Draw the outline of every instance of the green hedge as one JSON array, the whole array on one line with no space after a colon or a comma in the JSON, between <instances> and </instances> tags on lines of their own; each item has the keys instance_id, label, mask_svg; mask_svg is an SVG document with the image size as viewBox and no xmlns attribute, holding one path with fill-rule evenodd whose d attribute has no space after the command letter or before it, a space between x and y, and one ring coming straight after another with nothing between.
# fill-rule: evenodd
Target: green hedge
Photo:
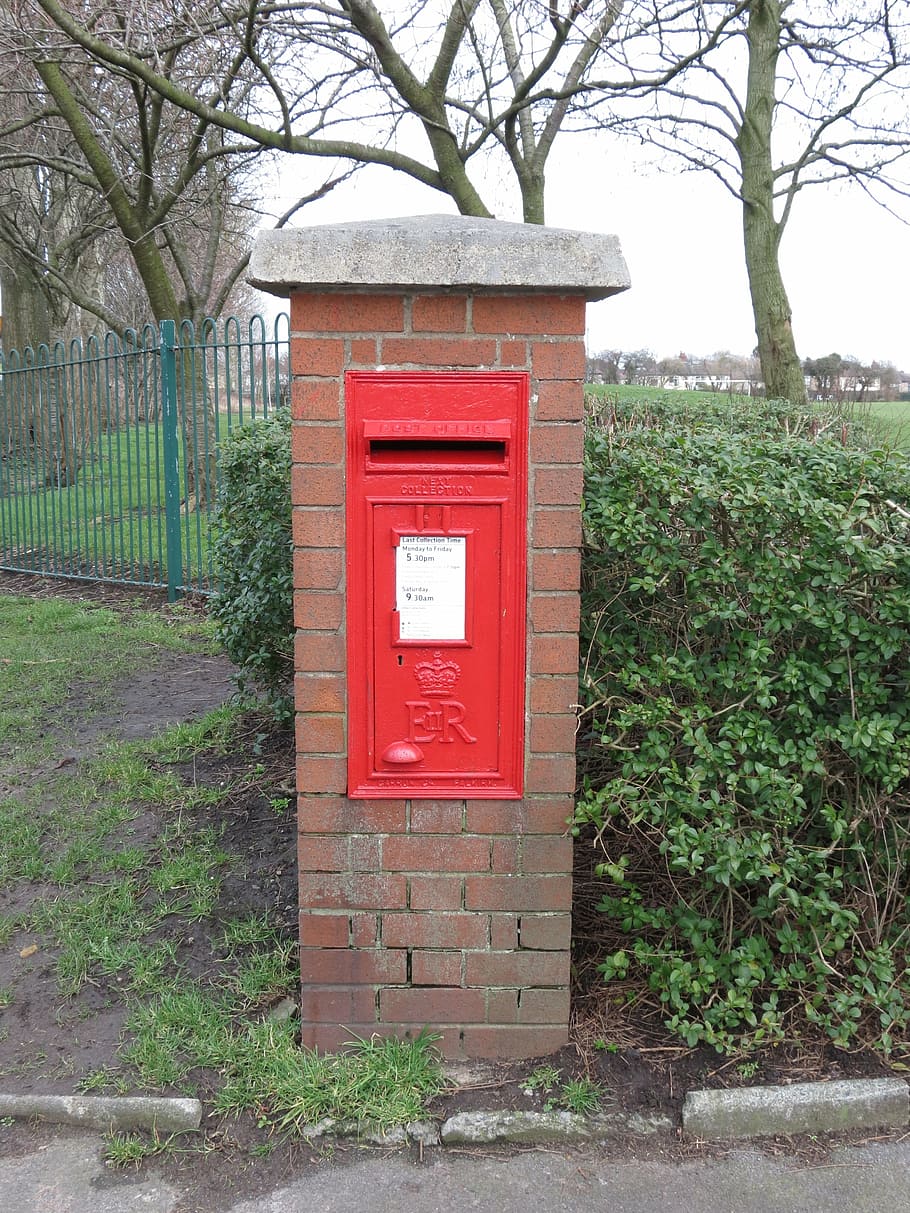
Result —
<instances>
[{"instance_id":1,"label":"green hedge","mask_svg":"<svg viewBox=\"0 0 910 1213\"><path fill-rule=\"evenodd\" d=\"M902 457L852 449L824 438L792 437L774 416L737 432L710 424L617 425L615 416L589 430L584 517L581 768L583 782L574 830L600 847L606 939L613 940L602 966L604 977L645 980L662 1000L667 1024L690 1044L705 1041L727 1050L781 1039L815 1023L839 1046L867 1039L888 1050L906 1033L910 1011L908 860L910 782L910 466Z\"/></svg>"},{"instance_id":2,"label":"green hedge","mask_svg":"<svg viewBox=\"0 0 910 1213\"><path fill-rule=\"evenodd\" d=\"M263 693L279 716L290 716L293 675L293 588L290 479L290 417L284 410L271 417L233 430L218 450L220 476L213 553L218 589L210 602L217 638L238 668L240 689L253 688Z\"/></svg>"}]
</instances>

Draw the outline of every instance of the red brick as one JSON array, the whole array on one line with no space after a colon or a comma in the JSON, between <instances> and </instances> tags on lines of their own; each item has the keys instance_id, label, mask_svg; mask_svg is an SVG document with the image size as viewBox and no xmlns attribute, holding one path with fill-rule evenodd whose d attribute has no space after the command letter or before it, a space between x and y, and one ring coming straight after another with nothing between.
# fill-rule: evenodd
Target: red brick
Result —
<instances>
[{"instance_id":1,"label":"red brick","mask_svg":"<svg viewBox=\"0 0 910 1213\"><path fill-rule=\"evenodd\" d=\"M398 1035L392 1028L387 1029L374 1020L369 1022L359 1022L355 1015L339 1016L342 1022L336 1022L334 1012L330 1009L325 1021L318 1020L302 1022L299 1035L301 1048L326 1053L340 1052L353 1045L357 1039L369 1039L374 1035ZM330 997L335 994L335 990L326 992Z\"/></svg>"},{"instance_id":2,"label":"red brick","mask_svg":"<svg viewBox=\"0 0 910 1213\"><path fill-rule=\"evenodd\" d=\"M568 1023L570 1011L570 990L566 988L554 989L523 989L519 992L518 1023L543 1024ZM569 957L566 953L564 968L567 982L569 969Z\"/></svg>"},{"instance_id":3,"label":"red brick","mask_svg":"<svg viewBox=\"0 0 910 1213\"><path fill-rule=\"evenodd\" d=\"M490 947L495 951L505 951L516 949L519 945L519 920L515 914L491 914L490 919Z\"/></svg>"},{"instance_id":4,"label":"red brick","mask_svg":"<svg viewBox=\"0 0 910 1213\"><path fill-rule=\"evenodd\" d=\"M516 835L503 838L494 838L492 842L491 863L491 870L500 874L509 875L517 873L519 869L519 839Z\"/></svg>"},{"instance_id":5,"label":"red brick","mask_svg":"<svg viewBox=\"0 0 910 1213\"><path fill-rule=\"evenodd\" d=\"M578 668L578 638L574 633L562 634L536 634L532 636L530 647L530 670L532 674L552 674L565 673Z\"/></svg>"},{"instance_id":6,"label":"red brick","mask_svg":"<svg viewBox=\"0 0 910 1213\"><path fill-rule=\"evenodd\" d=\"M467 301L466 296L445 295L415 296L412 306L412 331L417 332L464 333L466 329Z\"/></svg>"},{"instance_id":7,"label":"red brick","mask_svg":"<svg viewBox=\"0 0 910 1213\"><path fill-rule=\"evenodd\" d=\"M406 809L404 801L384 800L356 801L343 796L308 796L303 788L303 793L298 799L299 829L303 832L330 833L398 833L404 831L406 824Z\"/></svg>"},{"instance_id":8,"label":"red brick","mask_svg":"<svg viewBox=\"0 0 910 1213\"><path fill-rule=\"evenodd\" d=\"M568 341L548 341L534 342L532 346L532 359L533 375L540 380L584 380L586 361L585 349L583 341Z\"/></svg>"},{"instance_id":9,"label":"red brick","mask_svg":"<svg viewBox=\"0 0 910 1213\"><path fill-rule=\"evenodd\" d=\"M343 1051L347 1047L355 1045L357 1040L369 1039L373 1036L386 1038L415 1039L424 1026L416 1027L414 1023L376 1022L360 1022L350 1018L341 1023L333 1022L302 1024L300 1034L301 1046L310 1049L318 1049L326 1053ZM434 1046L443 1057L448 1059L465 1058L462 1044L462 1032L459 1026L440 1028Z\"/></svg>"},{"instance_id":10,"label":"red brick","mask_svg":"<svg viewBox=\"0 0 910 1213\"><path fill-rule=\"evenodd\" d=\"M353 837L346 835L320 835L302 832L298 837L298 869L302 872L331 872L342 873L352 870L376 871L376 864L352 863ZM373 844L375 855L378 858L379 845L376 839L368 836L368 841ZM357 843L363 843L363 836L358 836Z\"/></svg>"},{"instance_id":11,"label":"red brick","mask_svg":"<svg viewBox=\"0 0 910 1213\"><path fill-rule=\"evenodd\" d=\"M438 875L434 876L415 875L410 878L409 884L410 888L409 905L412 910L429 910L440 911L461 909L463 902L463 878L459 876Z\"/></svg>"},{"instance_id":12,"label":"red brick","mask_svg":"<svg viewBox=\"0 0 910 1213\"><path fill-rule=\"evenodd\" d=\"M381 343L381 360L386 366L451 367L474 367L494 365L496 356L496 342L488 339L452 338L415 338L384 338Z\"/></svg>"},{"instance_id":13,"label":"red brick","mask_svg":"<svg viewBox=\"0 0 910 1213\"><path fill-rule=\"evenodd\" d=\"M323 549L301 548L293 552L293 566L294 584L298 590L319 589L336 589L341 585L344 572L344 564L343 553L338 549Z\"/></svg>"},{"instance_id":14,"label":"red brick","mask_svg":"<svg viewBox=\"0 0 910 1213\"><path fill-rule=\"evenodd\" d=\"M488 944L488 917L484 915L454 912L438 913L388 913L383 916L382 929L383 946L391 948L415 948L460 949L487 948Z\"/></svg>"},{"instance_id":15,"label":"red brick","mask_svg":"<svg viewBox=\"0 0 910 1213\"><path fill-rule=\"evenodd\" d=\"M310 293L296 292L291 294L291 332L345 333L382 331L401 332L404 325L404 305L402 296L380 294L342 293Z\"/></svg>"},{"instance_id":16,"label":"red brick","mask_svg":"<svg viewBox=\"0 0 910 1213\"><path fill-rule=\"evenodd\" d=\"M538 757L532 756L527 763L526 794L547 794L568 792L575 787L576 771L574 757Z\"/></svg>"},{"instance_id":17,"label":"red brick","mask_svg":"<svg viewBox=\"0 0 910 1213\"><path fill-rule=\"evenodd\" d=\"M580 624L580 600L578 594L570 591L544 594L532 593L530 604L530 620L535 632L577 632Z\"/></svg>"},{"instance_id":18,"label":"red brick","mask_svg":"<svg viewBox=\"0 0 910 1213\"><path fill-rule=\"evenodd\" d=\"M583 335L585 330L585 299L579 296L524 295L515 296L499 295L480 295L475 297L473 307L473 325L475 332L570 335Z\"/></svg>"},{"instance_id":19,"label":"red brick","mask_svg":"<svg viewBox=\"0 0 910 1213\"><path fill-rule=\"evenodd\" d=\"M528 837L522 840L521 859L522 871L526 873L571 873L573 865L573 840L569 835L560 836L542 836ZM523 946L534 946L524 940Z\"/></svg>"},{"instance_id":20,"label":"red brick","mask_svg":"<svg viewBox=\"0 0 910 1213\"><path fill-rule=\"evenodd\" d=\"M575 715L532 716L530 734L530 750L535 753L574 753L576 741L576 729L577 721Z\"/></svg>"},{"instance_id":21,"label":"red brick","mask_svg":"<svg viewBox=\"0 0 910 1213\"><path fill-rule=\"evenodd\" d=\"M459 987L461 982L462 964L462 953L457 951L416 951L412 953L411 970L411 981L414 986L442 986Z\"/></svg>"},{"instance_id":22,"label":"red brick","mask_svg":"<svg viewBox=\"0 0 910 1213\"><path fill-rule=\"evenodd\" d=\"M463 801L455 801L413 800L411 806L410 826L413 832L457 835L462 831L464 807Z\"/></svg>"},{"instance_id":23,"label":"red brick","mask_svg":"<svg viewBox=\"0 0 910 1213\"><path fill-rule=\"evenodd\" d=\"M365 949L341 948L337 949L306 949L300 955L301 979L304 986L311 985L374 985L386 983L399 984L406 980L406 952L386 949Z\"/></svg>"},{"instance_id":24,"label":"red brick","mask_svg":"<svg viewBox=\"0 0 910 1213\"><path fill-rule=\"evenodd\" d=\"M564 1047L568 1040L568 1027L560 1025L551 1027L467 1024L463 1030L461 1045L463 1055L468 1058L513 1060L546 1057Z\"/></svg>"},{"instance_id":25,"label":"red brick","mask_svg":"<svg viewBox=\"0 0 910 1213\"><path fill-rule=\"evenodd\" d=\"M405 989L384 989L380 991L380 1019L389 1022L395 1020L400 1022L432 1025L439 1024L465 1024L483 1021L485 1006L484 992L480 990L467 990L456 987L443 987L435 988L424 987Z\"/></svg>"},{"instance_id":26,"label":"red brick","mask_svg":"<svg viewBox=\"0 0 910 1213\"><path fill-rule=\"evenodd\" d=\"M487 1022L494 1024L513 1024L517 1022L518 1014L518 997L519 991L515 989L492 989L488 991L487 1008Z\"/></svg>"},{"instance_id":27,"label":"red brick","mask_svg":"<svg viewBox=\"0 0 910 1213\"><path fill-rule=\"evenodd\" d=\"M515 986L548 986L567 985L569 978L569 955L560 952L506 951L502 952L471 952L466 955L465 968L465 981L468 986L474 987Z\"/></svg>"},{"instance_id":28,"label":"red brick","mask_svg":"<svg viewBox=\"0 0 910 1213\"><path fill-rule=\"evenodd\" d=\"M554 423L534 426L531 431L530 440L530 454L531 462L537 464L562 464L581 465L583 457L583 426L579 423Z\"/></svg>"},{"instance_id":29,"label":"red brick","mask_svg":"<svg viewBox=\"0 0 910 1213\"><path fill-rule=\"evenodd\" d=\"M340 386L337 380L308 380L294 379L291 385L291 413L293 421L339 421L342 416L342 410Z\"/></svg>"},{"instance_id":30,"label":"red brick","mask_svg":"<svg viewBox=\"0 0 910 1213\"><path fill-rule=\"evenodd\" d=\"M503 368L529 369L530 363L528 344L523 341L517 341L501 340L499 344L500 349L498 363Z\"/></svg>"},{"instance_id":31,"label":"red brick","mask_svg":"<svg viewBox=\"0 0 910 1213\"><path fill-rule=\"evenodd\" d=\"M291 473L292 499L294 505L311 505L340 506L344 504L345 497L343 469L339 466L328 466L324 464L311 465L306 463L294 463Z\"/></svg>"},{"instance_id":32,"label":"red brick","mask_svg":"<svg viewBox=\"0 0 910 1213\"><path fill-rule=\"evenodd\" d=\"M301 947L334 948L345 948L349 945L350 931L350 920L348 915L340 914L322 914L305 912L300 914L299 935Z\"/></svg>"},{"instance_id":33,"label":"red brick","mask_svg":"<svg viewBox=\"0 0 910 1213\"><path fill-rule=\"evenodd\" d=\"M382 838L373 833L350 834L350 867L352 871L367 872L380 872L382 867L381 859L382 845Z\"/></svg>"},{"instance_id":34,"label":"red brick","mask_svg":"<svg viewBox=\"0 0 910 1213\"><path fill-rule=\"evenodd\" d=\"M302 1023L315 1022L326 1022L332 1025L348 1025L361 1022L374 1022L376 1017L376 993L369 985L355 985L347 988L338 985L328 988L302 987L300 1011ZM349 1030L344 1038L350 1040Z\"/></svg>"},{"instance_id":35,"label":"red brick","mask_svg":"<svg viewBox=\"0 0 910 1213\"><path fill-rule=\"evenodd\" d=\"M541 875L537 876L509 876L486 875L465 877L465 906L470 910L509 911L567 911L571 909L572 882L570 876Z\"/></svg>"},{"instance_id":36,"label":"red brick","mask_svg":"<svg viewBox=\"0 0 910 1213\"><path fill-rule=\"evenodd\" d=\"M563 420L570 421L581 421L584 417L584 392L582 384L574 380L545 380L539 383L539 390L533 413L534 420L539 422Z\"/></svg>"},{"instance_id":37,"label":"red brick","mask_svg":"<svg viewBox=\"0 0 910 1213\"><path fill-rule=\"evenodd\" d=\"M297 870L303 872L347 872L351 857L351 839L344 835L297 835Z\"/></svg>"},{"instance_id":38,"label":"red brick","mask_svg":"<svg viewBox=\"0 0 910 1213\"><path fill-rule=\"evenodd\" d=\"M346 752L344 718L338 715L299 714L295 723L297 754L342 754Z\"/></svg>"},{"instance_id":39,"label":"red brick","mask_svg":"<svg viewBox=\"0 0 910 1213\"><path fill-rule=\"evenodd\" d=\"M321 592L301 589L296 591L293 596L294 620L295 627L310 630L335 631L340 627L344 618L345 602L344 596L340 592L333 590Z\"/></svg>"},{"instance_id":40,"label":"red brick","mask_svg":"<svg viewBox=\"0 0 910 1213\"><path fill-rule=\"evenodd\" d=\"M580 553L571 547L554 551L536 551L532 553L531 568L531 585L534 592L549 591L557 591L570 592L577 591L580 580Z\"/></svg>"},{"instance_id":41,"label":"red brick","mask_svg":"<svg viewBox=\"0 0 910 1213\"><path fill-rule=\"evenodd\" d=\"M533 482L533 499L536 505L577 505L581 500L583 489L583 469L579 467L553 468L538 468L534 471Z\"/></svg>"},{"instance_id":42,"label":"red brick","mask_svg":"<svg viewBox=\"0 0 910 1213\"><path fill-rule=\"evenodd\" d=\"M301 907L316 909L389 909L405 906L406 882L403 876L384 874L337 874L303 873L299 879L299 891Z\"/></svg>"},{"instance_id":43,"label":"red brick","mask_svg":"<svg viewBox=\"0 0 910 1213\"><path fill-rule=\"evenodd\" d=\"M345 540L345 522L343 513L339 507L294 507L292 514L292 530L294 546L300 548L341 548Z\"/></svg>"},{"instance_id":44,"label":"red brick","mask_svg":"<svg viewBox=\"0 0 910 1213\"><path fill-rule=\"evenodd\" d=\"M486 839L480 838L441 836L397 836L388 839L384 850L383 863L386 871L435 872L485 871L489 869L489 845Z\"/></svg>"},{"instance_id":45,"label":"red brick","mask_svg":"<svg viewBox=\"0 0 910 1213\"><path fill-rule=\"evenodd\" d=\"M340 793L347 787L347 760L343 757L326 757L319 755L300 754L297 758L297 789L312 793Z\"/></svg>"},{"instance_id":46,"label":"red brick","mask_svg":"<svg viewBox=\"0 0 910 1213\"><path fill-rule=\"evenodd\" d=\"M374 948L378 943L379 914L358 913L351 916L351 945L356 948Z\"/></svg>"},{"instance_id":47,"label":"red brick","mask_svg":"<svg viewBox=\"0 0 910 1213\"><path fill-rule=\"evenodd\" d=\"M300 672L342 673L346 668L346 645L344 637L336 633L298 632L295 636L295 669Z\"/></svg>"},{"instance_id":48,"label":"red brick","mask_svg":"<svg viewBox=\"0 0 910 1213\"><path fill-rule=\"evenodd\" d=\"M522 946L538 950L568 950L571 942L571 914L522 914L520 921L520 940Z\"/></svg>"},{"instance_id":49,"label":"red brick","mask_svg":"<svg viewBox=\"0 0 910 1213\"><path fill-rule=\"evenodd\" d=\"M572 817L575 800L571 794L560 797L501 802L483 800L466 802L466 822L468 830L480 834L560 834L565 831L567 819Z\"/></svg>"},{"instance_id":50,"label":"red brick","mask_svg":"<svg viewBox=\"0 0 910 1213\"><path fill-rule=\"evenodd\" d=\"M350 362L354 365L361 366L374 367L378 364L377 349L377 340L373 338L357 338L350 341Z\"/></svg>"},{"instance_id":51,"label":"red brick","mask_svg":"<svg viewBox=\"0 0 910 1213\"><path fill-rule=\"evenodd\" d=\"M337 338L292 338L290 344L290 362L292 376L338 376L341 372L344 362L344 341Z\"/></svg>"},{"instance_id":52,"label":"red brick","mask_svg":"<svg viewBox=\"0 0 910 1213\"><path fill-rule=\"evenodd\" d=\"M532 713L565 713L571 711L579 701L579 691L577 674L568 675L546 676L537 676L531 680L530 708Z\"/></svg>"},{"instance_id":53,"label":"red brick","mask_svg":"<svg viewBox=\"0 0 910 1213\"><path fill-rule=\"evenodd\" d=\"M344 457L344 429L340 426L296 423L292 426L291 437L291 454L293 463L312 465L341 465Z\"/></svg>"},{"instance_id":54,"label":"red brick","mask_svg":"<svg viewBox=\"0 0 910 1213\"><path fill-rule=\"evenodd\" d=\"M582 535L580 509L569 509L552 508L536 510L533 517L532 530L532 545L537 548L574 548L580 546Z\"/></svg>"},{"instance_id":55,"label":"red brick","mask_svg":"<svg viewBox=\"0 0 910 1213\"><path fill-rule=\"evenodd\" d=\"M319 674L311 673L298 673L295 677L295 705L298 712L331 713L340 713L345 711L345 677L340 674Z\"/></svg>"}]
</instances>

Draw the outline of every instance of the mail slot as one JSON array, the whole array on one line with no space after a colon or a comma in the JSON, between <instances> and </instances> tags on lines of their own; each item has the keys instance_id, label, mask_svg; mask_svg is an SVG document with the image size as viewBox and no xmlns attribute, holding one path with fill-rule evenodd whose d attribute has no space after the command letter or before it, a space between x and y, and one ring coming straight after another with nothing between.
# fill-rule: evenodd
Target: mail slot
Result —
<instances>
[{"instance_id":1,"label":"mail slot","mask_svg":"<svg viewBox=\"0 0 910 1213\"><path fill-rule=\"evenodd\" d=\"M348 714L348 793L350 797L399 798L517 798L522 792L524 728L528 375L508 372L446 373L351 372L346 376Z\"/></svg>"}]
</instances>

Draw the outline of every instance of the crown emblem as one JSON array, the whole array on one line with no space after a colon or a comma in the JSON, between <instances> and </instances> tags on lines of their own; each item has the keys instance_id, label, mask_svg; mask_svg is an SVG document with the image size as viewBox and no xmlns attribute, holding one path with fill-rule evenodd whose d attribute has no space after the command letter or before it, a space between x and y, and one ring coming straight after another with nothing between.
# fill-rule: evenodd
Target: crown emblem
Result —
<instances>
[{"instance_id":1,"label":"crown emblem","mask_svg":"<svg viewBox=\"0 0 910 1213\"><path fill-rule=\"evenodd\" d=\"M437 650L433 655L433 661L424 661L416 664L414 674L421 692L428 697L442 697L451 693L461 674L461 667L453 661L443 661L441 653Z\"/></svg>"}]
</instances>

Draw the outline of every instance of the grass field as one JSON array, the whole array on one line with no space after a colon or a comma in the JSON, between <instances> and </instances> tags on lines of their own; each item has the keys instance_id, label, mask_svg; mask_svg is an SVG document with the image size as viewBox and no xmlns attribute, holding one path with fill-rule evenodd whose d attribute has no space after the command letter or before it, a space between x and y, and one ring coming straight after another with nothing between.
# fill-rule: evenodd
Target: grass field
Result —
<instances>
[{"instance_id":1,"label":"grass field","mask_svg":"<svg viewBox=\"0 0 910 1213\"><path fill-rule=\"evenodd\" d=\"M294 873L293 736L258 712L228 702L227 663L211 650L208 625L193 611L112 610L67 600L0 596L0 837L0 1073L6 1090L40 1084L50 1090L116 1093L137 1091L197 1094L215 1112L246 1116L262 1130L251 1149L268 1149L268 1131L313 1124L327 1116L360 1119L381 1125L416 1120L442 1081L430 1038L362 1042L348 1054L327 1057L299 1049L295 1018L269 1012L299 995ZM131 1163L167 1147L167 1140L112 1134L107 1149L111 1163ZM200 707L200 684L215 707L185 724L160 725ZM123 718L133 739L121 736ZM215 1148L202 1137L196 1149Z\"/></svg>"},{"instance_id":2,"label":"grass field","mask_svg":"<svg viewBox=\"0 0 910 1213\"><path fill-rule=\"evenodd\" d=\"M42 452L33 449L24 454L11 453L0 465L0 564L9 569L149 585L167 585L165 450L162 424L148 421L88 436L75 484L59 487L45 487L51 465ZM180 441L178 456L181 549L183 571L179 581L184 589L206 590L212 582L209 554L209 536L213 499L197 508L193 495L186 492L185 451ZM229 429L229 417L219 414L203 448L215 451Z\"/></svg>"},{"instance_id":3,"label":"grass field","mask_svg":"<svg viewBox=\"0 0 910 1213\"><path fill-rule=\"evenodd\" d=\"M883 401L854 406L859 416L867 415L870 423L882 437L882 441L889 445L905 451L910 450L910 401Z\"/></svg>"},{"instance_id":4,"label":"grass field","mask_svg":"<svg viewBox=\"0 0 910 1213\"><path fill-rule=\"evenodd\" d=\"M640 404L643 412L661 402L668 402L676 410L698 416L700 410L709 409L715 415L727 408L733 413L742 408L761 408L761 398L744 396L733 393L670 389L625 384L611 385L587 384L586 397L597 401L616 402L627 414ZM811 409L829 419L834 412L860 427L866 436L866 442L902 450L910 450L910 401L876 401L810 405Z\"/></svg>"}]
</instances>

